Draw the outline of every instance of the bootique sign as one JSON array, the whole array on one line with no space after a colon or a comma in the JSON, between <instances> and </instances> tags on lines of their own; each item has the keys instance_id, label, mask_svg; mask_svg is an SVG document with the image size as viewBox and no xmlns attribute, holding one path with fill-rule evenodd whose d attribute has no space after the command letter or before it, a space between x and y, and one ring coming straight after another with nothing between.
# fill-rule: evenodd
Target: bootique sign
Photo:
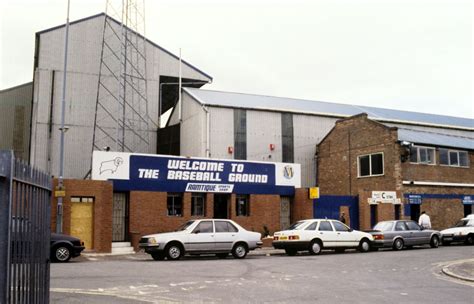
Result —
<instances>
[{"instance_id":1,"label":"bootique sign","mask_svg":"<svg viewBox=\"0 0 474 304\"><path fill-rule=\"evenodd\" d=\"M256 162L229 160L192 158L157 155L112 152L94 151L93 156L92 179L97 180L112 180L114 184L114 190L123 191L138 190L172 192L203 192L253 194L269 194L292 195L295 188L301 187L301 170L299 164L283 163Z\"/></svg>"}]
</instances>

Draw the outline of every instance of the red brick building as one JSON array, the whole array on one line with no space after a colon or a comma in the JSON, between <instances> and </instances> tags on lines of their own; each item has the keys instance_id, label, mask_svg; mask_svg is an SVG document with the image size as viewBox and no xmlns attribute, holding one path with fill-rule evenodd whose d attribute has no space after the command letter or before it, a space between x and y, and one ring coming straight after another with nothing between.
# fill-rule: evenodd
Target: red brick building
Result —
<instances>
[{"instance_id":1,"label":"red brick building","mask_svg":"<svg viewBox=\"0 0 474 304\"><path fill-rule=\"evenodd\" d=\"M99 162L100 172L111 169L115 172L108 171L107 180L65 180L66 195L63 210L63 233L74 235L85 241L86 249L98 252L113 252L113 243L129 242L136 250L140 236L158 232L173 231L188 220L203 218L230 218L246 228L263 234L267 230L272 233L296 220L312 218L314 208L307 189L286 186L282 188L276 187L261 190L261 192L275 191L275 193L258 193L264 185L239 187L239 183L232 184L233 191L224 193L210 192L176 191L179 180L173 181L157 178L166 173L164 167L157 167L156 180L152 180L153 172L148 175L143 171L142 180L133 179L132 172L127 180L114 179L113 174L120 173L116 167L110 167L113 163ZM53 198L52 207L52 231L56 226L57 201ZM114 159L120 154L126 165L127 161L125 153L102 152ZM159 184L163 187L169 188L169 191L157 191L152 188ZM130 172L135 171L134 162L130 161ZM262 163L256 165L271 166L275 165L270 163ZM253 164L253 163L238 161L237 163ZM295 176L300 171L295 167ZM191 183L186 181L186 188ZM158 158L160 156L145 156ZM281 207L287 205L287 210ZM189 158L175 158L188 160ZM254 172L251 167L249 172ZM252 188L256 193L252 193Z\"/></svg>"},{"instance_id":2,"label":"red brick building","mask_svg":"<svg viewBox=\"0 0 474 304\"><path fill-rule=\"evenodd\" d=\"M360 229L368 229L378 221L402 218L409 218L417 220L421 211L426 211L430 216L434 229L441 229L452 225L460 218L472 212L472 200L474 196L474 145L472 139L446 134L441 128L437 134L431 130L428 132L414 126L395 127L368 119L365 113L345 119L339 120L334 127L318 146L317 159L318 165L317 178L321 194L333 196L336 201L338 196L352 196L358 200Z\"/></svg>"}]
</instances>

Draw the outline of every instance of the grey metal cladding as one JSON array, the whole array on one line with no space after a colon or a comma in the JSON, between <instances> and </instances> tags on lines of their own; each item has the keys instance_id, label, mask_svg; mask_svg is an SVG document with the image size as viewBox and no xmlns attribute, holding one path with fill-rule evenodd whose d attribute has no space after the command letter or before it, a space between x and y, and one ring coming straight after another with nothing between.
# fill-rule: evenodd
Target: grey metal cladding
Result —
<instances>
[{"instance_id":1,"label":"grey metal cladding","mask_svg":"<svg viewBox=\"0 0 474 304\"><path fill-rule=\"evenodd\" d=\"M463 149L474 150L474 137L468 137L454 136L431 132L418 131L409 129L399 128L398 131L398 141L405 141L417 144L422 144L435 146L448 147Z\"/></svg>"},{"instance_id":2,"label":"grey metal cladding","mask_svg":"<svg viewBox=\"0 0 474 304\"><path fill-rule=\"evenodd\" d=\"M228 107L279 111L338 117L347 117L362 113L367 113L370 118L375 120L384 121L401 122L459 128L465 128L474 130L474 119L431 114L396 110L354 105L297 99L259 95L215 91L190 88L185 88L186 91L193 96L200 102L208 105Z\"/></svg>"}]
</instances>

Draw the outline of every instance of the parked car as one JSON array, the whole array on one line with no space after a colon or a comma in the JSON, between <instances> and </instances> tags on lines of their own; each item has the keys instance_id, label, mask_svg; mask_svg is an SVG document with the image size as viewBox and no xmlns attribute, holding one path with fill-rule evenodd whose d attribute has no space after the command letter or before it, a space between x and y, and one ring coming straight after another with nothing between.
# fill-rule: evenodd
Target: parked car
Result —
<instances>
[{"instance_id":1,"label":"parked car","mask_svg":"<svg viewBox=\"0 0 474 304\"><path fill-rule=\"evenodd\" d=\"M374 242L372 242L372 249L376 250L380 248L392 248L395 250L400 250L406 247L410 247L416 245L429 245L433 248L438 248L441 237L440 232L435 230L425 229L412 220L393 220L391 221L383 221L376 224L371 231L367 231L374 236Z\"/></svg>"},{"instance_id":2,"label":"parked car","mask_svg":"<svg viewBox=\"0 0 474 304\"><path fill-rule=\"evenodd\" d=\"M441 231L442 241L442 245L448 245L454 242L463 242L468 245L474 245L474 213L466 217L461 219L454 227L446 229Z\"/></svg>"},{"instance_id":3,"label":"parked car","mask_svg":"<svg viewBox=\"0 0 474 304\"><path fill-rule=\"evenodd\" d=\"M35 254L35 248L40 248L46 246L42 248L47 248L46 238L42 239L37 237L38 229L32 221L25 217L14 216L12 217L11 232L11 250L12 259L16 262L30 257ZM58 262L68 262L73 257L78 257L84 249L84 243L78 238L64 234L50 233L50 260Z\"/></svg>"},{"instance_id":4,"label":"parked car","mask_svg":"<svg viewBox=\"0 0 474 304\"><path fill-rule=\"evenodd\" d=\"M185 253L192 254L206 254L211 253L215 254L220 258L226 258L230 252L235 258L240 259L245 258L249 250L254 250L262 245L261 237L260 233L248 231L233 221L222 219L202 219L188 221L174 232L153 234L144 236L139 240L139 247L152 256L153 260L163 260L166 256L168 260L179 260Z\"/></svg>"},{"instance_id":5,"label":"parked car","mask_svg":"<svg viewBox=\"0 0 474 304\"><path fill-rule=\"evenodd\" d=\"M324 249L334 249L341 252L349 248L356 248L362 252L367 252L370 248L370 244L373 240L372 235L361 231L353 230L338 220L318 219L309 219L296 222L284 231L274 232L273 247L277 249L284 249L287 255L294 255L299 251L307 251L311 254L317 255Z\"/></svg>"},{"instance_id":6,"label":"parked car","mask_svg":"<svg viewBox=\"0 0 474 304\"><path fill-rule=\"evenodd\" d=\"M79 238L63 234L51 233L50 242L50 252L51 260L58 262L67 262L73 257L78 257L84 249L84 243Z\"/></svg>"}]
</instances>

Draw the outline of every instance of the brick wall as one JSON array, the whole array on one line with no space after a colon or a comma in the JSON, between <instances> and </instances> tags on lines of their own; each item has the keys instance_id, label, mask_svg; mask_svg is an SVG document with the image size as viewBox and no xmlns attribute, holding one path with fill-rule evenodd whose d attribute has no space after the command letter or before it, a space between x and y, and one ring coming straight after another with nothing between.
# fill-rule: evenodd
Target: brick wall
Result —
<instances>
[{"instance_id":1,"label":"brick wall","mask_svg":"<svg viewBox=\"0 0 474 304\"><path fill-rule=\"evenodd\" d=\"M299 189L295 189L295 196L292 202L291 207L290 217L291 219L291 223L293 223L300 220L313 218L313 200L309 198L309 188L301 188Z\"/></svg>"},{"instance_id":2,"label":"brick wall","mask_svg":"<svg viewBox=\"0 0 474 304\"><path fill-rule=\"evenodd\" d=\"M66 196L63 200L63 233L70 234L71 228L71 197L94 197L93 230L93 244L95 252L111 252L112 234L112 211L113 187L111 182L104 181L82 180L64 180L64 185L66 188ZM57 204L57 199L53 196L51 204L51 231L56 231ZM53 183L55 188L57 185L57 179L54 179Z\"/></svg>"}]
</instances>

